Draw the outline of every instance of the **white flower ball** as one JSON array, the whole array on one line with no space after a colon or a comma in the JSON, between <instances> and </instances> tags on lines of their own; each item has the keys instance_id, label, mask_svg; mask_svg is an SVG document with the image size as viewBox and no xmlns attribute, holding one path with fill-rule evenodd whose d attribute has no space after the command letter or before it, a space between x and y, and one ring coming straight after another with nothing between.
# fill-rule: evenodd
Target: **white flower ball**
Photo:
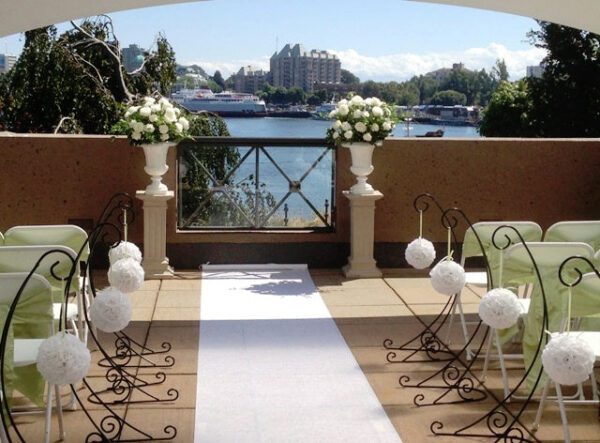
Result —
<instances>
[{"instance_id":1,"label":"white flower ball","mask_svg":"<svg viewBox=\"0 0 600 443\"><path fill-rule=\"evenodd\" d=\"M335 139L339 138L339 133L337 132L333 132L332 134L332 138Z\"/></svg>"},{"instance_id":2,"label":"white flower ball","mask_svg":"<svg viewBox=\"0 0 600 443\"><path fill-rule=\"evenodd\" d=\"M159 104L152 104L150 107L153 113L155 113L160 112L161 108L161 105Z\"/></svg>"},{"instance_id":3,"label":"white flower ball","mask_svg":"<svg viewBox=\"0 0 600 443\"><path fill-rule=\"evenodd\" d=\"M345 131L347 132L343 132L345 133L343 134L346 139L351 139L353 136L353 132L351 131Z\"/></svg>"},{"instance_id":4,"label":"white flower ball","mask_svg":"<svg viewBox=\"0 0 600 443\"><path fill-rule=\"evenodd\" d=\"M388 131L390 131L392 129L391 122L387 121L385 121L382 125L383 130Z\"/></svg>"},{"instance_id":5,"label":"white flower ball","mask_svg":"<svg viewBox=\"0 0 600 443\"><path fill-rule=\"evenodd\" d=\"M378 132L379 130L379 125L377 123L373 123L371 126L371 132Z\"/></svg>"},{"instance_id":6,"label":"white flower ball","mask_svg":"<svg viewBox=\"0 0 600 443\"><path fill-rule=\"evenodd\" d=\"M577 337L576 332L568 333L554 334L542 352L542 363L546 372L553 381L562 385L575 385L583 382L588 379L593 370L595 359L594 351L588 343Z\"/></svg>"},{"instance_id":7,"label":"white flower ball","mask_svg":"<svg viewBox=\"0 0 600 443\"><path fill-rule=\"evenodd\" d=\"M441 260L430 272L431 282L433 287L436 291L449 296L453 295L461 291L464 287L466 278L464 268L455 262L450 260Z\"/></svg>"},{"instance_id":8,"label":"white flower ball","mask_svg":"<svg viewBox=\"0 0 600 443\"><path fill-rule=\"evenodd\" d=\"M157 121L158 120L158 116L155 114L151 114L148 119L149 119L149 121L153 123Z\"/></svg>"},{"instance_id":9,"label":"white flower ball","mask_svg":"<svg viewBox=\"0 0 600 443\"><path fill-rule=\"evenodd\" d=\"M132 258L141 264L142 258L142 254L138 246L131 242L121 241L115 246L109 249L109 260L111 265L115 263L115 262L124 258Z\"/></svg>"},{"instance_id":10,"label":"white flower ball","mask_svg":"<svg viewBox=\"0 0 600 443\"><path fill-rule=\"evenodd\" d=\"M124 258L111 265L107 274L109 283L113 287L125 293L133 292L137 290L142 286L144 279L144 271L140 264L133 258Z\"/></svg>"},{"instance_id":11,"label":"white flower ball","mask_svg":"<svg viewBox=\"0 0 600 443\"><path fill-rule=\"evenodd\" d=\"M128 325L132 318L132 306L129 298L120 291L112 287L108 287L99 292L92 302L90 309L90 318L94 326L103 331L109 333L117 332L122 330Z\"/></svg>"},{"instance_id":12,"label":"white flower ball","mask_svg":"<svg viewBox=\"0 0 600 443\"><path fill-rule=\"evenodd\" d=\"M497 288L491 290L484 295L479 304L479 315L482 321L489 326L495 329L505 329L511 327L516 324L521 313L521 306L516 295L510 290L503 288Z\"/></svg>"},{"instance_id":13,"label":"white flower ball","mask_svg":"<svg viewBox=\"0 0 600 443\"><path fill-rule=\"evenodd\" d=\"M147 106L149 106L155 103L156 101L153 97L147 96L148 97L144 97L144 104Z\"/></svg>"},{"instance_id":14,"label":"white flower ball","mask_svg":"<svg viewBox=\"0 0 600 443\"><path fill-rule=\"evenodd\" d=\"M361 110L355 110L353 113L353 118L355 119L359 119L361 118L363 114Z\"/></svg>"},{"instance_id":15,"label":"white flower ball","mask_svg":"<svg viewBox=\"0 0 600 443\"><path fill-rule=\"evenodd\" d=\"M73 335L62 331L44 340L40 346L37 357L37 369L47 382L54 385L62 385L75 384L82 380L88 372L91 360L91 356L89 351L83 342Z\"/></svg>"},{"instance_id":16,"label":"white flower ball","mask_svg":"<svg viewBox=\"0 0 600 443\"><path fill-rule=\"evenodd\" d=\"M175 122L177 119L177 117L175 113L173 108L171 107L172 108L167 108L165 111L164 117L166 122L171 123Z\"/></svg>"},{"instance_id":17,"label":"white flower ball","mask_svg":"<svg viewBox=\"0 0 600 443\"><path fill-rule=\"evenodd\" d=\"M159 130L160 134L167 134L169 130L168 126L164 124L163 124L159 126Z\"/></svg>"},{"instance_id":18,"label":"white flower ball","mask_svg":"<svg viewBox=\"0 0 600 443\"><path fill-rule=\"evenodd\" d=\"M352 126L347 122L343 122L341 128L344 131L348 131L352 129Z\"/></svg>"},{"instance_id":19,"label":"white flower ball","mask_svg":"<svg viewBox=\"0 0 600 443\"><path fill-rule=\"evenodd\" d=\"M347 105L345 104L341 104L340 106L339 104L338 112L341 116L345 116L348 115L349 111L349 109Z\"/></svg>"},{"instance_id":20,"label":"white flower ball","mask_svg":"<svg viewBox=\"0 0 600 443\"><path fill-rule=\"evenodd\" d=\"M160 137L161 141L168 141L169 139L169 135L167 134L161 134Z\"/></svg>"},{"instance_id":21,"label":"white flower ball","mask_svg":"<svg viewBox=\"0 0 600 443\"><path fill-rule=\"evenodd\" d=\"M363 133L367 131L367 126L362 122L357 122L354 127L358 132Z\"/></svg>"},{"instance_id":22,"label":"white flower ball","mask_svg":"<svg viewBox=\"0 0 600 443\"><path fill-rule=\"evenodd\" d=\"M372 112L375 117L379 117L383 116L383 110L382 108L378 106L374 106L372 110Z\"/></svg>"},{"instance_id":23,"label":"white flower ball","mask_svg":"<svg viewBox=\"0 0 600 443\"><path fill-rule=\"evenodd\" d=\"M332 126L334 129L338 129L342 127L342 124L340 120L336 120L333 124Z\"/></svg>"},{"instance_id":24,"label":"white flower ball","mask_svg":"<svg viewBox=\"0 0 600 443\"><path fill-rule=\"evenodd\" d=\"M372 140L372 135L370 133L367 133L363 134L363 140L366 142L371 142Z\"/></svg>"},{"instance_id":25,"label":"white flower ball","mask_svg":"<svg viewBox=\"0 0 600 443\"><path fill-rule=\"evenodd\" d=\"M149 133L153 133L155 130L155 126L149 123L145 125L145 131Z\"/></svg>"},{"instance_id":26,"label":"white flower ball","mask_svg":"<svg viewBox=\"0 0 600 443\"><path fill-rule=\"evenodd\" d=\"M134 140L140 140L142 138L141 133L137 132L134 131L131 135L131 138Z\"/></svg>"},{"instance_id":27,"label":"white flower ball","mask_svg":"<svg viewBox=\"0 0 600 443\"><path fill-rule=\"evenodd\" d=\"M141 116L148 117L151 113L151 109L149 106L145 106L141 108L139 112Z\"/></svg>"},{"instance_id":28,"label":"white flower ball","mask_svg":"<svg viewBox=\"0 0 600 443\"><path fill-rule=\"evenodd\" d=\"M417 238L408 245L405 251L405 257L407 262L416 269L423 269L428 267L433 263L436 254L434 246L430 241L422 238Z\"/></svg>"}]
</instances>

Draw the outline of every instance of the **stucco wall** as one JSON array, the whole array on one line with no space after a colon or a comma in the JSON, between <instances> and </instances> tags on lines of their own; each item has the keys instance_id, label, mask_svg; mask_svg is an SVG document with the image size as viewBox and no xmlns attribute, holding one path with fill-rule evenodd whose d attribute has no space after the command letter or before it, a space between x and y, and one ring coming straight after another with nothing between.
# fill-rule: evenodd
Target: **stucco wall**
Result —
<instances>
[{"instance_id":1,"label":"stucco wall","mask_svg":"<svg viewBox=\"0 0 600 443\"><path fill-rule=\"evenodd\" d=\"M410 241L418 234L418 218L412 207L413 198L424 191L435 194L444 206L459 206L475 221L497 219L507 220L524 219L537 220L544 228L559 220L600 218L600 194L597 169L600 164L600 140L486 139L390 139L374 153L375 170L369 180L385 197L377 202L375 239L378 259L388 265L398 264L403 244ZM97 219L106 201L116 192L132 193L145 187L149 180L143 170L143 154L140 149L129 146L126 140L106 137L46 136L0 136L0 150L3 160L0 167L0 232L14 225L65 223L73 219ZM320 256L316 263L337 263L347 254L349 233L349 207L340 190L349 188L353 182L349 169L349 151L341 148L337 154L337 232L332 234L285 233L176 233L176 200L169 202L167 233L168 250L172 261L186 266L193 256L201 262L215 254L223 262L233 250L243 255L260 245L270 244L253 253L253 260L263 254L266 259L280 260L292 251L301 262L303 255ZM444 242L445 232L440 228L439 217L432 209L425 218L425 235L433 241ZM130 239L138 243L142 241L142 217L140 204L136 203L139 217L130 227ZM170 150L168 160L170 168L163 181L175 190L175 150ZM172 258L174 254L184 258ZM327 262L327 254L333 257Z\"/></svg>"}]
</instances>

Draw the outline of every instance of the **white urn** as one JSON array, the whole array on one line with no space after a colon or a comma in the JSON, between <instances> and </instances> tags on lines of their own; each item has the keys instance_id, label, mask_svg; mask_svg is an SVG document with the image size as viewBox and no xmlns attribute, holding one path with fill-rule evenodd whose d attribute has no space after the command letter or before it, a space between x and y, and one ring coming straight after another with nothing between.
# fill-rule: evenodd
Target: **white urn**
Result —
<instances>
[{"instance_id":1,"label":"white urn","mask_svg":"<svg viewBox=\"0 0 600 443\"><path fill-rule=\"evenodd\" d=\"M357 195L373 194L375 191L373 187L367 182L368 175L371 174L374 169L372 162L372 157L375 146L374 144L363 142L355 142L342 145L350 150L352 163L350 169L352 173L356 176L356 182L350 189L350 193Z\"/></svg>"},{"instance_id":2,"label":"white urn","mask_svg":"<svg viewBox=\"0 0 600 443\"><path fill-rule=\"evenodd\" d=\"M162 181L162 176L168 171L169 167L167 164L167 155L169 147L172 145L172 142L162 142L164 143L142 144L141 147L143 148L145 157L146 164L144 170L151 178L151 182L146 188L145 192L149 195L164 195L168 192L168 188Z\"/></svg>"}]
</instances>

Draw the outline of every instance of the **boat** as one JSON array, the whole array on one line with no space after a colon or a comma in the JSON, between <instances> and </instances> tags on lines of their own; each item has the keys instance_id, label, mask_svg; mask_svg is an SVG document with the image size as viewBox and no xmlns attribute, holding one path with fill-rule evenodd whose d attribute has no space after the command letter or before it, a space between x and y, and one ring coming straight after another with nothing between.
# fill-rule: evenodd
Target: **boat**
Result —
<instances>
[{"instance_id":1,"label":"boat","mask_svg":"<svg viewBox=\"0 0 600 443\"><path fill-rule=\"evenodd\" d=\"M416 135L416 137L443 137L444 133L444 130L440 129L433 131L429 131L422 135Z\"/></svg>"},{"instance_id":2,"label":"boat","mask_svg":"<svg viewBox=\"0 0 600 443\"><path fill-rule=\"evenodd\" d=\"M332 111L336 109L337 104L333 100L327 103L323 103L315 108L315 110L311 113L313 119L320 120L331 120L329 115Z\"/></svg>"},{"instance_id":3,"label":"boat","mask_svg":"<svg viewBox=\"0 0 600 443\"><path fill-rule=\"evenodd\" d=\"M263 117L267 115L266 103L258 97L252 94L223 91L225 92L214 93L209 89L183 89L170 95L172 100L191 112L211 112L224 117Z\"/></svg>"}]
</instances>

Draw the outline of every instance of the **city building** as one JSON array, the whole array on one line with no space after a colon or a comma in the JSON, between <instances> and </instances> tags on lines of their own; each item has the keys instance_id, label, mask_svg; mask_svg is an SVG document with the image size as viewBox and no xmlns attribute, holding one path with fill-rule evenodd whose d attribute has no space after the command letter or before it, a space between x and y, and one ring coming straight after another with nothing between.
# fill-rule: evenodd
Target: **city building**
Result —
<instances>
[{"instance_id":1,"label":"city building","mask_svg":"<svg viewBox=\"0 0 600 443\"><path fill-rule=\"evenodd\" d=\"M13 55L4 54L0 54L0 73L5 73L9 71L14 65L16 63L17 57Z\"/></svg>"},{"instance_id":2,"label":"city building","mask_svg":"<svg viewBox=\"0 0 600 443\"><path fill-rule=\"evenodd\" d=\"M251 66L247 66L241 68L234 76L234 90L237 92L254 94L261 90L268 81L269 73L263 70L257 69Z\"/></svg>"},{"instance_id":3,"label":"city building","mask_svg":"<svg viewBox=\"0 0 600 443\"><path fill-rule=\"evenodd\" d=\"M273 85L277 87L281 86L287 88L296 86L301 88L307 92L313 92L315 84L339 84L341 81L341 62L336 56L325 51L313 50L309 52L304 49L302 45L297 44L292 47L287 43L280 52L274 53L270 60L270 67Z\"/></svg>"},{"instance_id":4,"label":"city building","mask_svg":"<svg viewBox=\"0 0 600 443\"><path fill-rule=\"evenodd\" d=\"M135 44L132 44L127 47L122 49L121 51L123 59L123 64L127 72L131 72L135 70L141 66L143 62L144 57L145 49L142 48Z\"/></svg>"},{"instance_id":5,"label":"city building","mask_svg":"<svg viewBox=\"0 0 600 443\"><path fill-rule=\"evenodd\" d=\"M544 72L545 68L546 67L542 64L538 64L540 65L527 66L526 69L526 76L529 78L541 78Z\"/></svg>"}]
</instances>

